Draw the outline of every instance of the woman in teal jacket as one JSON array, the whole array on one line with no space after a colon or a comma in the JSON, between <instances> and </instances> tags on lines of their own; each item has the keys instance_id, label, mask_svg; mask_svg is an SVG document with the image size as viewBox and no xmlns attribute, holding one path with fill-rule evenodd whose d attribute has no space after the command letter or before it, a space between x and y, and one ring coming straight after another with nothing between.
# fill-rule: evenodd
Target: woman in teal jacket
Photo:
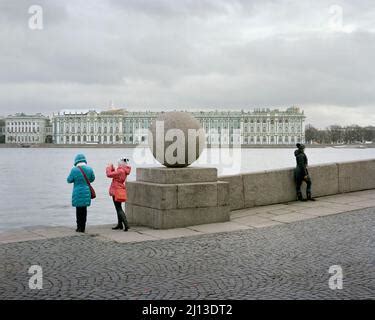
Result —
<instances>
[{"instance_id":1,"label":"woman in teal jacket","mask_svg":"<svg viewBox=\"0 0 375 320\"><path fill-rule=\"evenodd\" d=\"M91 184L95 179L95 177L93 169L87 165L86 157L82 154L78 154L75 158L74 162L74 166L71 171L67 179L67 183L74 183L73 191L72 196L72 206L76 208L76 212L77 232L85 232L85 229L87 217L87 207L91 205L91 194L90 189L86 181L84 176L79 168L83 170Z\"/></svg>"}]
</instances>

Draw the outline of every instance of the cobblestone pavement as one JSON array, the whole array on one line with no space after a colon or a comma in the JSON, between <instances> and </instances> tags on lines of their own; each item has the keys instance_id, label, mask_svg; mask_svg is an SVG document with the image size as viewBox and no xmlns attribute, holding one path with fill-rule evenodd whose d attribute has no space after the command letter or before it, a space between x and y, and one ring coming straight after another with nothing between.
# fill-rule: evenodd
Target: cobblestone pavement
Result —
<instances>
[{"instance_id":1,"label":"cobblestone pavement","mask_svg":"<svg viewBox=\"0 0 375 320\"><path fill-rule=\"evenodd\" d=\"M375 208L265 228L196 236L184 238L133 243L118 243L101 240L92 236L78 236L4 244L0 246L0 299L373 299L375 295ZM40 265L43 269L43 290L30 290L28 286L29 279L28 268L32 265ZM328 284L330 275L328 271L331 265L339 265L343 268L344 281L342 290L330 290Z\"/></svg>"}]
</instances>

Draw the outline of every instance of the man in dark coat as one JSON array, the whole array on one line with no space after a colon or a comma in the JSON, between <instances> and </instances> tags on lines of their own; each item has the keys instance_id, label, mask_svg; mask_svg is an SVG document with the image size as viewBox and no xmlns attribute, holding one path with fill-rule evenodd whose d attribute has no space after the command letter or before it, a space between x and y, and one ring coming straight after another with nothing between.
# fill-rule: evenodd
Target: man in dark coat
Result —
<instances>
[{"instance_id":1,"label":"man in dark coat","mask_svg":"<svg viewBox=\"0 0 375 320\"><path fill-rule=\"evenodd\" d=\"M315 201L316 200L312 198L311 191L312 182L308 172L307 165L308 167L308 160L306 155L304 152L305 146L302 144L297 143L299 144L296 145L298 149L294 152L296 159L296 163L297 165L295 171L295 177L296 185L297 197L299 201L304 201L301 190L301 186L304 180L306 182L307 186L306 192L307 194L307 200Z\"/></svg>"}]
</instances>

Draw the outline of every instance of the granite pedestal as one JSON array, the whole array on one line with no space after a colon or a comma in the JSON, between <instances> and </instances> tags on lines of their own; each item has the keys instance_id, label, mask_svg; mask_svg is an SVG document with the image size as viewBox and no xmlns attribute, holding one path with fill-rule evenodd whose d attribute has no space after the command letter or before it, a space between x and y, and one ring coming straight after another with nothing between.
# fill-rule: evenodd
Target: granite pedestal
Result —
<instances>
[{"instance_id":1,"label":"granite pedestal","mask_svg":"<svg viewBox=\"0 0 375 320\"><path fill-rule=\"evenodd\" d=\"M128 200L126 203L126 213L128 220L131 225L141 225L157 229L165 229L183 227L194 225L230 221L229 190L229 186L228 182L218 181L217 172L217 168L200 168L196 167L174 168L159 167L157 168L137 168L136 175L136 181L131 182L127 182Z\"/></svg>"}]
</instances>

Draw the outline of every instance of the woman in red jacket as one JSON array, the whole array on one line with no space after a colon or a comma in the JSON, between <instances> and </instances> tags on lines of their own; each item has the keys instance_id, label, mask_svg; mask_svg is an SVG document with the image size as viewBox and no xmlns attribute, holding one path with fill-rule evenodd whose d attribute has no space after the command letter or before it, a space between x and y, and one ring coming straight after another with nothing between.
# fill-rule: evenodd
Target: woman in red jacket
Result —
<instances>
[{"instance_id":1,"label":"woman in red jacket","mask_svg":"<svg viewBox=\"0 0 375 320\"><path fill-rule=\"evenodd\" d=\"M128 164L129 160L125 158L121 158L118 163L118 167L116 170L113 165L114 164L109 164L106 169L106 174L108 178L112 178L112 182L110 187L109 194L113 199L114 204L117 212L118 222L117 226L116 226L111 229L115 230L122 230L123 228L122 224L124 224L124 231L128 231L129 227L126 216L121 204L122 202L126 202L127 196L125 182L127 178L131 171L131 168Z\"/></svg>"}]
</instances>

